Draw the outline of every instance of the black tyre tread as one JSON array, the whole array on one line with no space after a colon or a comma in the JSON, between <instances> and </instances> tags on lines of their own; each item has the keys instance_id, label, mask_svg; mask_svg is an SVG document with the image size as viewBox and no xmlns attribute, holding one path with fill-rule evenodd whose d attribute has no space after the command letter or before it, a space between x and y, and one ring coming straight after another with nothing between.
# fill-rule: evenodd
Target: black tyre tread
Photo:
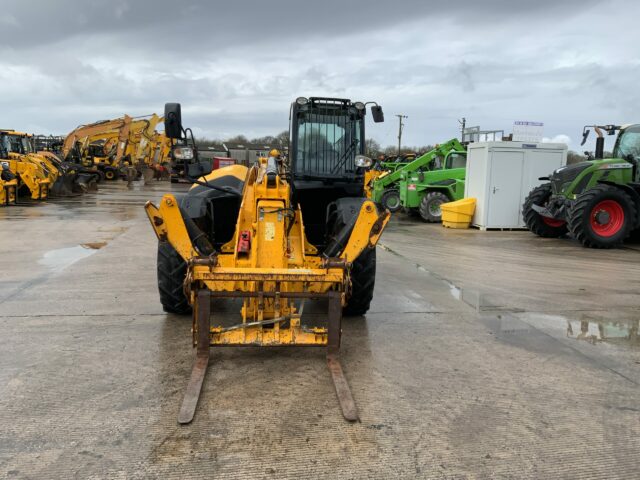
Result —
<instances>
[{"instance_id":1,"label":"black tyre tread","mask_svg":"<svg viewBox=\"0 0 640 480\"><path fill-rule=\"evenodd\" d=\"M423 221L430 223L436 223L441 222L441 216L437 217L430 213L429 208L430 203L438 199L442 200L442 204L450 201L446 194L438 191L432 191L425 194L420 202L419 209L420 216Z\"/></svg>"},{"instance_id":2,"label":"black tyre tread","mask_svg":"<svg viewBox=\"0 0 640 480\"><path fill-rule=\"evenodd\" d=\"M637 216L636 206L630 196L621 189L609 185L601 184L593 187L580 195L573 204L569 212L569 229L574 238L580 242L584 247L605 249L614 247L623 243L626 238L630 235L635 223ZM590 216L590 210L595 202L599 200L603 200L609 198L617 200L622 204L625 213L625 219L626 223L623 227L621 234L603 241L601 237L595 235L588 227Z\"/></svg>"},{"instance_id":3,"label":"black tyre tread","mask_svg":"<svg viewBox=\"0 0 640 480\"><path fill-rule=\"evenodd\" d=\"M393 188L385 191L380 199L380 203L388 210L392 213L399 211L403 207L399 201L397 207L390 208L387 204L388 199L392 196L397 196L399 199L399 192L397 188Z\"/></svg>"},{"instance_id":4,"label":"black tyre tread","mask_svg":"<svg viewBox=\"0 0 640 480\"><path fill-rule=\"evenodd\" d=\"M552 193L551 184L542 184L531 191L525 200L522 209L523 219L528 229L533 233L541 237L548 238L557 238L565 235L568 231L567 223L560 227L553 227L545 223L540 214L533 209L531 205L544 205Z\"/></svg>"},{"instance_id":5,"label":"black tyre tread","mask_svg":"<svg viewBox=\"0 0 640 480\"><path fill-rule=\"evenodd\" d=\"M158 245L157 268L158 287L160 296L161 303L165 312L180 314L187 314L191 313L191 307L184 292L183 285L187 270L187 264L173 247L168 242L160 241Z\"/></svg>"},{"instance_id":6,"label":"black tyre tread","mask_svg":"<svg viewBox=\"0 0 640 480\"><path fill-rule=\"evenodd\" d=\"M343 309L343 314L347 316L358 316L363 315L369 310L375 286L376 260L376 249L372 248L363 251L357 259L353 262L350 275L352 284L351 293L347 304Z\"/></svg>"}]
</instances>

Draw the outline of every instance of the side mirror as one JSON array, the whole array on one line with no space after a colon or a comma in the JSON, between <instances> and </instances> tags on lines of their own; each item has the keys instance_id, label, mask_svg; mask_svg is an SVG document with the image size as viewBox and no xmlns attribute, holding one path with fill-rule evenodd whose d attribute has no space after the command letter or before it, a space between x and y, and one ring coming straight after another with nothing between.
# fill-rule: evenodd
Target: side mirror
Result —
<instances>
[{"instance_id":1,"label":"side mirror","mask_svg":"<svg viewBox=\"0 0 640 480\"><path fill-rule=\"evenodd\" d=\"M180 103L165 103L164 116L165 134L168 138L177 139L183 139L182 133L183 133L181 118L181 107Z\"/></svg>"},{"instance_id":2,"label":"side mirror","mask_svg":"<svg viewBox=\"0 0 640 480\"><path fill-rule=\"evenodd\" d=\"M378 105L375 105L371 107L371 111L374 122L377 123L384 122L384 116L383 112L382 107Z\"/></svg>"}]
</instances>

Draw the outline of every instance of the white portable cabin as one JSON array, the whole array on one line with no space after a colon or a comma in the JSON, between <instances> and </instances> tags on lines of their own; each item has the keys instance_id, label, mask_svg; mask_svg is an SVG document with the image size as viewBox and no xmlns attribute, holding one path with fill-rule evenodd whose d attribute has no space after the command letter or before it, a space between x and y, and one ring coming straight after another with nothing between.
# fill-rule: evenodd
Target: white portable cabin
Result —
<instances>
[{"instance_id":1,"label":"white portable cabin","mask_svg":"<svg viewBox=\"0 0 640 480\"><path fill-rule=\"evenodd\" d=\"M567 144L553 143L500 142L480 142L468 144L465 190L465 198L472 197L477 199L472 225L484 229L510 229L525 228L522 213L522 206L526 197L533 188L544 182L538 178L548 176L556 169L566 165L567 153Z\"/></svg>"}]
</instances>

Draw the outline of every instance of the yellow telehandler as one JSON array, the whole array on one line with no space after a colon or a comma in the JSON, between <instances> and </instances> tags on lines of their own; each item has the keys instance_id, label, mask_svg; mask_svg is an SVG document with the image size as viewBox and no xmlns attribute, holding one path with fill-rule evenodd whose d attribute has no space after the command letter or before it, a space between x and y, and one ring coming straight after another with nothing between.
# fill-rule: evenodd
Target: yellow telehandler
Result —
<instances>
[{"instance_id":1,"label":"yellow telehandler","mask_svg":"<svg viewBox=\"0 0 640 480\"><path fill-rule=\"evenodd\" d=\"M287 161L276 149L250 167L235 165L218 169L198 179L184 197L166 194L157 206L148 201L145 208L158 240L158 286L164 311L182 314L192 312L192 338L197 354L178 419L183 424L192 421L209 360L209 346L314 346L327 348L327 360L343 415L349 421L358 421L358 412L342 368L339 355L342 315L362 315L369 309L375 282L375 246L389 219L389 212L364 197L364 173L372 160L364 156L366 104L345 99L300 97L291 105L290 148ZM165 109L165 133L170 138L182 141L173 149L175 158L192 158L196 154L192 131L182 128L180 104L166 104ZM241 299L240 319L232 325L210 325L211 300L215 298ZM306 325L304 311L305 302L319 299L328 301L328 316L322 326ZM381 106L372 106L373 120L384 121Z\"/></svg>"}]
</instances>

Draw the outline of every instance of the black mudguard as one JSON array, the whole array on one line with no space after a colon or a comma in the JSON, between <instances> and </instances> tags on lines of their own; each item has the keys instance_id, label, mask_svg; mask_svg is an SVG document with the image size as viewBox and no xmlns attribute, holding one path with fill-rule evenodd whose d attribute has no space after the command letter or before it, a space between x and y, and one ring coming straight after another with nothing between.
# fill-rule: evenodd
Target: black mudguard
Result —
<instances>
[{"instance_id":1,"label":"black mudguard","mask_svg":"<svg viewBox=\"0 0 640 480\"><path fill-rule=\"evenodd\" d=\"M330 204L327 209L327 245L322 255L328 258L339 256L347 245L363 204L369 199L362 197L352 197L350 198L341 198ZM380 206L376 205L376 206L380 214Z\"/></svg>"}]
</instances>

